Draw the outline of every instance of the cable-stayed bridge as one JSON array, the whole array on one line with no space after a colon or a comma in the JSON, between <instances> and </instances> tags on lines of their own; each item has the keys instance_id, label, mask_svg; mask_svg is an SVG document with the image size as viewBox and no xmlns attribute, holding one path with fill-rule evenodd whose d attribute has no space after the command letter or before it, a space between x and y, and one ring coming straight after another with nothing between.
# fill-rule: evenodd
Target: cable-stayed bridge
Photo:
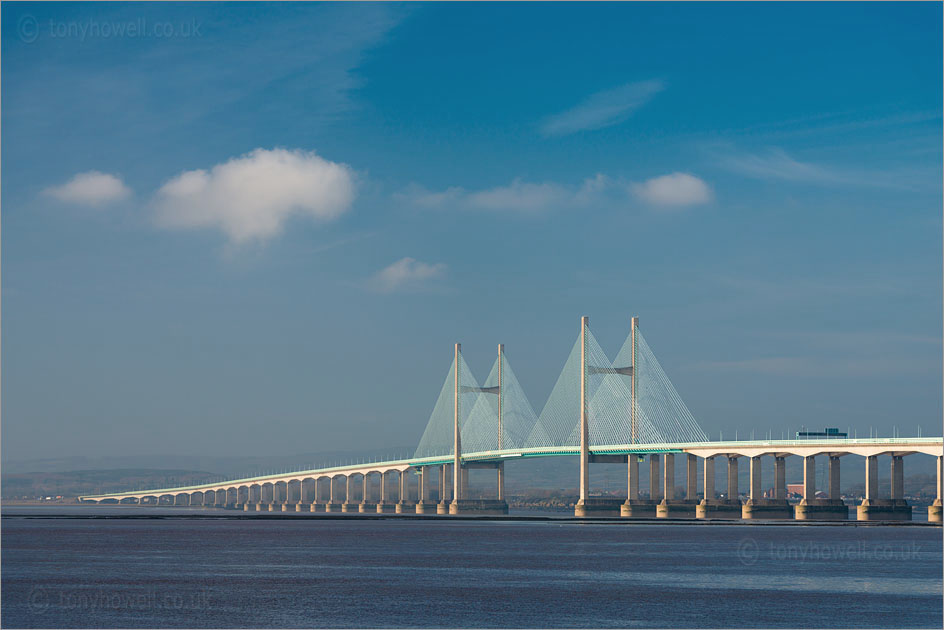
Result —
<instances>
[{"instance_id":1,"label":"cable-stayed bridge","mask_svg":"<svg viewBox=\"0 0 944 630\"><path fill-rule=\"evenodd\" d=\"M460 345L456 343L454 357L413 458L297 471L186 487L151 489L80 497L81 501L216 506L248 511L411 512L422 514L507 514L504 490L504 462L528 457L576 456L580 457L579 498L574 510L577 516L621 516L629 518L747 518L848 519L849 509L839 494L840 457L852 454L866 458L866 494L856 511L859 520L910 520L911 508L903 498L903 456L920 452L937 457L937 499L929 510L929 519L940 522L944 457L943 438L852 439L827 435L814 439L710 442L666 375L640 329L638 318L632 318L629 336L611 361L591 332L588 317L582 317L576 341L540 414L536 413L514 373L501 344L489 375L480 383L463 358ZM593 463L622 463L627 465L626 499L590 495L589 472ZM786 502L785 457L804 457L803 500L796 506ZM496 490L494 499L469 498L467 471L478 468L496 469ZM890 496L878 496L878 455L892 456ZM828 457L828 497L818 497L815 482L815 457ZM750 486L746 503L739 500L738 459L749 459ZM763 492L761 457L774 457L775 470L773 494ZM715 463L721 457L727 462L727 483L723 493L716 492ZM649 459L649 492L640 490L639 464ZM675 488L676 456L684 460L684 489Z\"/></svg>"}]
</instances>

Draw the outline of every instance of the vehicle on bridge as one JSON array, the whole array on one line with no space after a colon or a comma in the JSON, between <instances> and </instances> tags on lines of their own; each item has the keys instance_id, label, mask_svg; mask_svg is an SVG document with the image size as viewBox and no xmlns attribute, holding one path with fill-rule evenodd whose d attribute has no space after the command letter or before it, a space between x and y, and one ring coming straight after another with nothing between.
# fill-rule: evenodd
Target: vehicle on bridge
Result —
<instances>
[{"instance_id":1,"label":"vehicle on bridge","mask_svg":"<svg viewBox=\"0 0 944 630\"><path fill-rule=\"evenodd\" d=\"M801 431L796 432L796 438L799 439L824 438L848 438L848 432L840 432L838 428L825 428L823 432L801 430Z\"/></svg>"}]
</instances>

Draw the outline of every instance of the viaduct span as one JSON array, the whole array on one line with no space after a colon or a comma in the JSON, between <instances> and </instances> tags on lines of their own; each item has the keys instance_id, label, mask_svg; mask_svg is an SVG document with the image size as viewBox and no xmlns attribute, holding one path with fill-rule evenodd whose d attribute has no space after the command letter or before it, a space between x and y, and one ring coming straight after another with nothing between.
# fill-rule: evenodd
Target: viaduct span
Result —
<instances>
[{"instance_id":1,"label":"viaduct span","mask_svg":"<svg viewBox=\"0 0 944 630\"><path fill-rule=\"evenodd\" d=\"M709 441L662 369L640 331L638 318L632 318L630 335L611 362L590 331L588 317L582 317L577 340L540 415L535 413L512 371L501 344L495 363L483 384L475 380L456 343L453 361L414 456L407 459L321 468L184 487L153 489L83 496L82 502L115 502L148 505L204 505L249 511L354 512L441 514L506 514L504 462L531 457L579 456L580 465L577 516L621 516L627 518L692 518L848 520L850 509L840 497L840 458L854 456L865 458L865 498L854 508L857 520L911 520L912 510L904 498L904 456L921 453L936 457L936 499L929 509L929 521L941 523L944 473L944 440L940 437L850 439L829 436L819 439ZM625 463L627 478L626 500L590 495L589 472L593 463ZM468 471L479 467L497 471L493 499L469 498ZM803 499L795 506L787 502L785 462L791 456L803 459ZM891 456L889 496L879 496L878 458L882 455ZM763 457L774 458L773 493L765 492L761 474ZM827 458L828 482L817 497L815 458ZM738 482L739 461L743 459L749 468L749 486L743 503ZM716 492L716 465L719 461L727 465L725 492ZM640 492L639 466L649 464L649 492ZM683 491L676 493L676 456L684 461Z\"/></svg>"}]
</instances>

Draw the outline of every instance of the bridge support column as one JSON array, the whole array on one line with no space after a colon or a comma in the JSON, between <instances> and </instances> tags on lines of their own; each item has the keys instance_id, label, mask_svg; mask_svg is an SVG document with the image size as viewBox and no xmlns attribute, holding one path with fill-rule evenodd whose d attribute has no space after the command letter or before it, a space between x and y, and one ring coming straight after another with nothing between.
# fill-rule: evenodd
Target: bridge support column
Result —
<instances>
[{"instance_id":1,"label":"bridge support column","mask_svg":"<svg viewBox=\"0 0 944 630\"><path fill-rule=\"evenodd\" d=\"M750 520L763 519L793 519L795 510L784 500L779 500L775 498L765 498L763 494L762 473L762 461L761 456L750 457L750 498L742 505L742 518Z\"/></svg>"},{"instance_id":2,"label":"bridge support column","mask_svg":"<svg viewBox=\"0 0 944 630\"><path fill-rule=\"evenodd\" d=\"M662 492L660 486L660 456L657 454L651 454L649 457L649 478L650 486L649 490L650 500L658 502L662 499Z\"/></svg>"},{"instance_id":3,"label":"bridge support column","mask_svg":"<svg viewBox=\"0 0 944 630\"><path fill-rule=\"evenodd\" d=\"M709 519L713 518L726 519L740 519L742 514L742 508L738 495L737 470L738 472L737 455L727 455L728 464L727 471L727 493L724 499L715 499L714 458L705 458L705 497L698 505L696 509L696 517L700 519Z\"/></svg>"},{"instance_id":4,"label":"bridge support column","mask_svg":"<svg viewBox=\"0 0 944 630\"><path fill-rule=\"evenodd\" d=\"M322 480L324 478L317 478L314 483L313 488L313 500L310 507L310 512L325 512L326 510L327 501L324 496L324 484Z\"/></svg>"},{"instance_id":5,"label":"bridge support column","mask_svg":"<svg viewBox=\"0 0 944 630\"><path fill-rule=\"evenodd\" d=\"M288 481L284 483L284 495L282 498L280 508L282 512L294 512L296 508L295 502L291 501L292 497L291 486Z\"/></svg>"},{"instance_id":6,"label":"bridge support column","mask_svg":"<svg viewBox=\"0 0 944 630\"><path fill-rule=\"evenodd\" d=\"M329 513L337 513L342 512L343 505L339 500L337 489L338 481L337 477L331 477L329 483L329 501L325 506L325 511Z\"/></svg>"},{"instance_id":7,"label":"bridge support column","mask_svg":"<svg viewBox=\"0 0 944 630\"><path fill-rule=\"evenodd\" d=\"M847 520L849 509L841 499L816 499L815 472L815 456L805 456L803 460L804 482L804 497L798 505L794 506L796 520ZM837 468L832 471L838 484L839 474L838 470L839 458L837 457L834 464Z\"/></svg>"},{"instance_id":8,"label":"bridge support column","mask_svg":"<svg viewBox=\"0 0 944 630\"><path fill-rule=\"evenodd\" d=\"M430 477L431 467L428 466L419 468L419 476L418 480L419 486L419 500L416 505L416 514L436 514L436 504L431 501L430 496L430 483L432 480Z\"/></svg>"},{"instance_id":9,"label":"bridge support column","mask_svg":"<svg viewBox=\"0 0 944 630\"><path fill-rule=\"evenodd\" d=\"M364 473L362 477L362 482L363 486L362 493L362 500L357 510L361 513L376 513L376 504L373 500L371 489L370 478L369 473Z\"/></svg>"},{"instance_id":10,"label":"bridge support column","mask_svg":"<svg viewBox=\"0 0 944 630\"><path fill-rule=\"evenodd\" d=\"M866 474L866 497L857 508L857 520L864 521L908 521L912 519L912 508L904 499L903 468L903 456L892 454L891 461L890 499L878 498L878 475L877 456L867 457Z\"/></svg>"},{"instance_id":11,"label":"bridge support column","mask_svg":"<svg viewBox=\"0 0 944 630\"><path fill-rule=\"evenodd\" d=\"M505 501L505 491L504 484L505 486L504 467L504 461L500 461L496 469L497 473L497 497L499 501Z\"/></svg>"},{"instance_id":12,"label":"bridge support column","mask_svg":"<svg viewBox=\"0 0 944 630\"><path fill-rule=\"evenodd\" d=\"M449 513L449 508L450 498L448 490L448 482L449 476L448 465L445 464L439 467L439 501L436 512L437 514L444 515Z\"/></svg>"},{"instance_id":13,"label":"bridge support column","mask_svg":"<svg viewBox=\"0 0 944 630\"><path fill-rule=\"evenodd\" d=\"M389 495L390 471L385 471L380 473L380 497L376 509L377 513L395 513L396 505L389 501Z\"/></svg>"},{"instance_id":14,"label":"bridge support column","mask_svg":"<svg viewBox=\"0 0 944 630\"><path fill-rule=\"evenodd\" d=\"M353 500L353 484L351 475L347 475L345 479L345 500L340 510L345 513L358 512L359 508L359 504Z\"/></svg>"},{"instance_id":15,"label":"bridge support column","mask_svg":"<svg viewBox=\"0 0 944 630\"><path fill-rule=\"evenodd\" d=\"M454 501L450 505L450 509L449 513L453 515L461 514L476 515L482 516L487 515L506 515L508 512L508 506L504 499L474 498L470 498L466 494L466 498ZM501 462L489 463L479 463L471 462L464 465L463 478L468 475L469 469L473 468L486 469L493 469L500 470Z\"/></svg>"},{"instance_id":16,"label":"bridge support column","mask_svg":"<svg viewBox=\"0 0 944 630\"><path fill-rule=\"evenodd\" d=\"M255 501L255 511L266 511L267 507L264 501L264 489L262 486L258 486L258 490L256 494Z\"/></svg>"},{"instance_id":17,"label":"bridge support column","mask_svg":"<svg viewBox=\"0 0 944 630\"><path fill-rule=\"evenodd\" d=\"M686 482L686 500L693 501L697 501L697 457L693 454L688 453L686 456L687 477Z\"/></svg>"},{"instance_id":18,"label":"bridge support column","mask_svg":"<svg viewBox=\"0 0 944 630\"><path fill-rule=\"evenodd\" d=\"M585 316L580 319L580 342L581 346L580 363L580 395L579 422L580 442L578 496L578 500L575 506L575 516L579 517L592 516L597 511L595 506L590 500L590 483L589 478L590 462L587 387L587 331L589 323L589 318Z\"/></svg>"},{"instance_id":19,"label":"bridge support column","mask_svg":"<svg viewBox=\"0 0 944 630\"><path fill-rule=\"evenodd\" d=\"M396 506L396 513L406 513L415 512L415 502L411 500L409 490L409 469L399 472L399 500Z\"/></svg>"},{"instance_id":20,"label":"bridge support column","mask_svg":"<svg viewBox=\"0 0 944 630\"><path fill-rule=\"evenodd\" d=\"M695 518L696 506L696 501L685 499L675 500L675 465L674 454L666 453L664 457L664 485L665 491L663 500L658 504L656 514L658 518Z\"/></svg>"},{"instance_id":21,"label":"bridge support column","mask_svg":"<svg viewBox=\"0 0 944 630\"><path fill-rule=\"evenodd\" d=\"M938 456L936 459L936 497L932 504L928 507L928 518L929 522L940 523L944 520L942 512L944 512L944 495L944 470L944 457Z\"/></svg>"},{"instance_id":22,"label":"bridge support column","mask_svg":"<svg viewBox=\"0 0 944 630\"><path fill-rule=\"evenodd\" d=\"M657 503L650 499L641 499L639 495L639 464L640 456L636 454L629 454L627 457L627 499L620 508L620 516L627 518L655 518Z\"/></svg>"}]
</instances>

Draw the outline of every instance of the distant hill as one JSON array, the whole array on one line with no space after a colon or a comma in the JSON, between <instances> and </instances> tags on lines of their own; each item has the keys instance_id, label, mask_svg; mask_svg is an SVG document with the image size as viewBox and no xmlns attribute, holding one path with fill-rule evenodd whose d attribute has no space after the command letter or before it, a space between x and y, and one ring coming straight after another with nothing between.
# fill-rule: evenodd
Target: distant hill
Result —
<instances>
[{"instance_id":1,"label":"distant hill","mask_svg":"<svg viewBox=\"0 0 944 630\"><path fill-rule=\"evenodd\" d=\"M20 460L3 455L2 470L3 475L38 471L51 472L84 471L118 469L136 469L210 471L222 476L231 477L253 476L264 472L303 469L363 461L367 459L375 461L411 457L416 447L393 447L382 450L378 449L354 452L348 451L325 451L304 453L250 456L225 456L168 454L147 456L133 455L116 455L96 457L81 456Z\"/></svg>"},{"instance_id":2,"label":"distant hill","mask_svg":"<svg viewBox=\"0 0 944 630\"><path fill-rule=\"evenodd\" d=\"M86 470L59 472L39 472L4 474L2 478L2 499L35 498L41 496L56 496L73 497L84 494L94 494L138 488L152 488L198 484L220 479L220 475L203 471L199 471L172 469L168 470L135 468L135 469Z\"/></svg>"}]
</instances>

